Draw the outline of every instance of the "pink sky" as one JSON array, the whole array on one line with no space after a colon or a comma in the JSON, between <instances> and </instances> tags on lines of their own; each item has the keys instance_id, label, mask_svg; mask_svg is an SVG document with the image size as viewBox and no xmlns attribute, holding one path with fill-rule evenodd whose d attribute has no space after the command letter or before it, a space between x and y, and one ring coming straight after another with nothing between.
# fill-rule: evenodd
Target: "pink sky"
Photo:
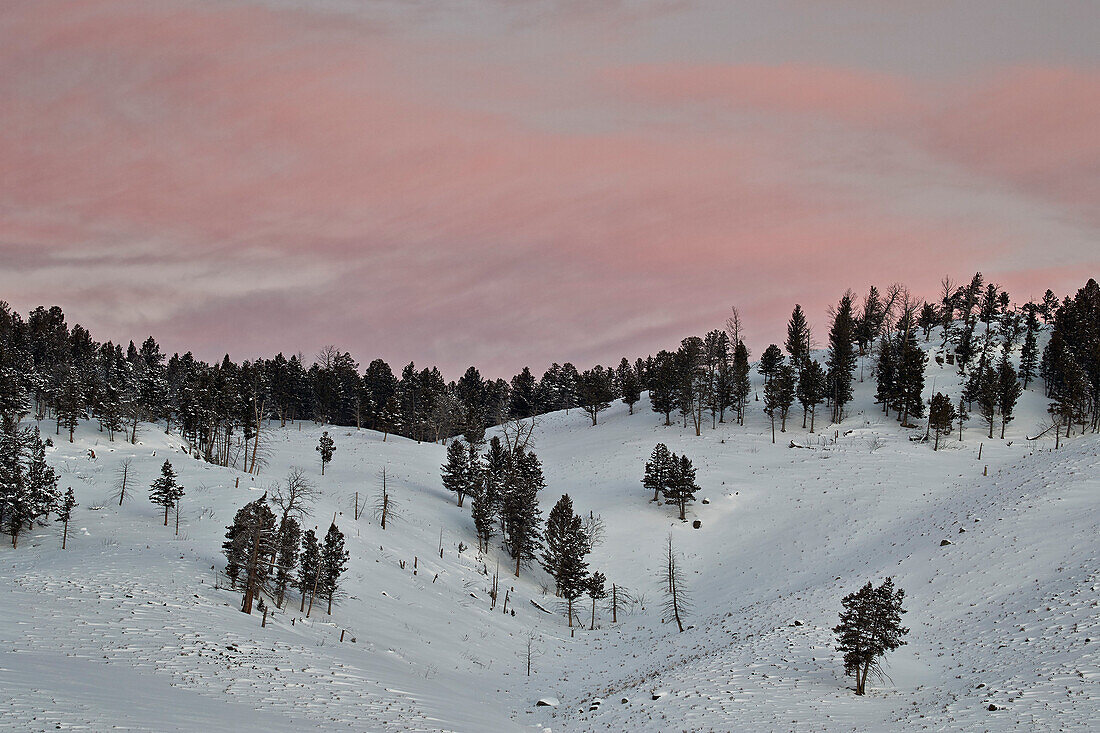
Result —
<instances>
[{"instance_id":1,"label":"pink sky","mask_svg":"<svg viewBox=\"0 0 1100 733\"><path fill-rule=\"evenodd\" d=\"M930 298L944 273L964 278L979 268L1021 302L1049 287L1064 295L1100 272L1100 7L1094 3L962 2L603 0L479 0L462 4L369 0L8 0L0 8L0 295L19 310L56 302L100 339L158 338L166 349L244 358L337 345L360 359L438 365L453 379L471 362L495 377L568 359L583 367L673 347L682 336L720 326L731 304L743 311L753 353L778 340L796 300L822 325L826 308L844 291L899 281Z\"/></svg>"}]
</instances>

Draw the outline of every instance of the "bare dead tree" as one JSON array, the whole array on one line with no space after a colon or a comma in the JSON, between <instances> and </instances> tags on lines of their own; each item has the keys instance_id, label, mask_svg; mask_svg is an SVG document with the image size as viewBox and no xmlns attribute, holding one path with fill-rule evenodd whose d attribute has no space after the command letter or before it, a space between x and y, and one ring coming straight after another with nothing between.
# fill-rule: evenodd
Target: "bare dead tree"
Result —
<instances>
[{"instance_id":1,"label":"bare dead tree","mask_svg":"<svg viewBox=\"0 0 1100 733\"><path fill-rule=\"evenodd\" d=\"M661 574L665 595L663 607L665 621L675 620L680 632L684 632L683 619L691 609L691 603L684 579L679 557L675 551L672 536L670 532L667 542L666 564Z\"/></svg>"},{"instance_id":2,"label":"bare dead tree","mask_svg":"<svg viewBox=\"0 0 1100 733\"><path fill-rule=\"evenodd\" d=\"M533 435L540 421L537 415L528 418L511 420L504 422L500 426L505 447L513 453L521 449L527 449L531 443Z\"/></svg>"},{"instance_id":3,"label":"bare dead tree","mask_svg":"<svg viewBox=\"0 0 1100 733\"><path fill-rule=\"evenodd\" d=\"M126 457L120 462L116 470L116 478L114 486L115 490L111 497L112 499L117 498L120 506L123 504L128 486L131 473L132 463L132 458Z\"/></svg>"},{"instance_id":4,"label":"bare dead tree","mask_svg":"<svg viewBox=\"0 0 1100 733\"><path fill-rule=\"evenodd\" d=\"M600 515L594 515L591 510L589 514L584 520L583 530L588 540L588 547L594 548L603 543L605 535L605 530L604 523Z\"/></svg>"},{"instance_id":5,"label":"bare dead tree","mask_svg":"<svg viewBox=\"0 0 1100 733\"><path fill-rule=\"evenodd\" d=\"M620 585L612 584L611 591L607 598L607 604L612 613L612 622L617 624L617 615L635 602L635 599L628 589Z\"/></svg>"},{"instance_id":6,"label":"bare dead tree","mask_svg":"<svg viewBox=\"0 0 1100 733\"><path fill-rule=\"evenodd\" d=\"M543 654L544 650L536 644L538 637L533 633L529 633L525 640L525 648L521 653L521 657L525 658L526 664L527 676L531 676L532 662L534 658Z\"/></svg>"},{"instance_id":7,"label":"bare dead tree","mask_svg":"<svg viewBox=\"0 0 1100 733\"><path fill-rule=\"evenodd\" d=\"M275 547L280 547L287 521L292 516L302 521L309 513L309 507L316 501L316 489L301 467L291 467L284 482L277 482L269 489L270 501L280 509L281 513ZM269 571L273 568L276 554L272 554L269 565Z\"/></svg>"},{"instance_id":8,"label":"bare dead tree","mask_svg":"<svg viewBox=\"0 0 1100 733\"><path fill-rule=\"evenodd\" d=\"M387 469L383 468L379 473L381 485L372 507L373 517L379 521L382 529L386 529L387 521L400 518L400 507L393 497L389 485Z\"/></svg>"},{"instance_id":9,"label":"bare dead tree","mask_svg":"<svg viewBox=\"0 0 1100 733\"><path fill-rule=\"evenodd\" d=\"M735 347L742 340L743 331L742 320L739 311L735 305L730 307L731 314L726 320L725 325L726 331L730 339L731 344Z\"/></svg>"}]
</instances>

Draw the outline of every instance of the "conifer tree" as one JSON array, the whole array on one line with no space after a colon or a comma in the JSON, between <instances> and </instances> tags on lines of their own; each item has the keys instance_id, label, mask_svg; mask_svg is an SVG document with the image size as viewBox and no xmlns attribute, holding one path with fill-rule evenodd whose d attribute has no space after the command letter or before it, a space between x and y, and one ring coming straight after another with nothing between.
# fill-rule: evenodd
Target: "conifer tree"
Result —
<instances>
[{"instance_id":1,"label":"conifer tree","mask_svg":"<svg viewBox=\"0 0 1100 733\"><path fill-rule=\"evenodd\" d=\"M800 305L796 304L788 323L785 347L797 372L801 373L809 357L811 341L811 331L804 313Z\"/></svg>"},{"instance_id":2,"label":"conifer tree","mask_svg":"<svg viewBox=\"0 0 1100 733\"><path fill-rule=\"evenodd\" d=\"M161 469L161 476L152 483L150 490L150 502L164 507L164 526L167 526L169 510L175 507L184 494L184 488L178 484L176 475L170 462L166 459Z\"/></svg>"},{"instance_id":3,"label":"conifer tree","mask_svg":"<svg viewBox=\"0 0 1100 733\"><path fill-rule=\"evenodd\" d=\"M680 520L686 520L686 507L688 503L695 500L695 494L699 489L695 482L696 476L696 470L687 456L677 456L673 454L670 461L670 470L667 477L664 495L667 500L676 504L679 509L679 516Z\"/></svg>"},{"instance_id":4,"label":"conifer tree","mask_svg":"<svg viewBox=\"0 0 1100 733\"><path fill-rule=\"evenodd\" d=\"M998 405L1001 415L1001 439L1004 439L1006 426L1014 417L1013 413L1018 399L1022 392L1022 388L1017 379L1017 373L1008 360L1008 356L1006 352L998 368Z\"/></svg>"},{"instance_id":5,"label":"conifer tree","mask_svg":"<svg viewBox=\"0 0 1100 733\"><path fill-rule=\"evenodd\" d=\"M5 427L0 438L0 498L4 500L3 515L12 538L13 548L17 548L18 538L22 531L49 515L58 505L58 475L45 461L45 445L37 427L25 429L20 433L16 432L14 418L4 418Z\"/></svg>"},{"instance_id":6,"label":"conifer tree","mask_svg":"<svg viewBox=\"0 0 1100 733\"><path fill-rule=\"evenodd\" d=\"M457 498L457 505L461 508L465 496L471 489L471 479L468 452L460 440L454 439L448 444L447 457L447 463L442 466L443 484L445 488L455 494Z\"/></svg>"},{"instance_id":7,"label":"conifer tree","mask_svg":"<svg viewBox=\"0 0 1100 733\"><path fill-rule=\"evenodd\" d=\"M595 626L595 615L597 602L607 597L606 582L606 578L603 573L599 571L595 571L587 580L585 587L585 592L592 601L592 617L590 626L590 630L594 630Z\"/></svg>"},{"instance_id":8,"label":"conifer tree","mask_svg":"<svg viewBox=\"0 0 1100 733\"><path fill-rule=\"evenodd\" d=\"M581 517L575 514L571 498L567 494L562 496L552 509L548 517L545 529L545 540L541 564L546 571L556 580L555 594L561 596L568 585L578 586L581 579L577 577L577 573L584 573L583 558L591 549L588 537L585 531Z\"/></svg>"},{"instance_id":9,"label":"conifer tree","mask_svg":"<svg viewBox=\"0 0 1100 733\"><path fill-rule=\"evenodd\" d=\"M902 637L908 633L908 629L901 626L901 615L907 612L902 608L905 593L900 588L895 590L891 577L886 579L877 589L869 582L857 592L848 595L842 600L843 610L840 615L840 624L833 629L838 641L836 650L843 652L845 673L855 677L855 691L857 695L865 695L867 679L880 671L880 660L886 653L906 644Z\"/></svg>"},{"instance_id":10,"label":"conifer tree","mask_svg":"<svg viewBox=\"0 0 1100 733\"><path fill-rule=\"evenodd\" d=\"M926 357L924 352L917 343L911 311L906 310L899 319L896 350L897 366L896 386L899 414L902 425L906 426L910 417L922 417L924 409L923 394Z\"/></svg>"},{"instance_id":11,"label":"conifer tree","mask_svg":"<svg viewBox=\"0 0 1100 733\"><path fill-rule=\"evenodd\" d=\"M629 414L633 415L633 407L640 399L642 387L637 374L624 357L619 368L619 373L620 387L622 394L622 402L628 405L629 410Z\"/></svg>"},{"instance_id":12,"label":"conifer tree","mask_svg":"<svg viewBox=\"0 0 1100 733\"><path fill-rule=\"evenodd\" d=\"M853 335L854 323L852 313L852 293L846 293L839 302L830 331L827 370L830 397L833 407L832 421L837 424L842 420L845 406L852 398L852 375L856 359L853 349Z\"/></svg>"},{"instance_id":13,"label":"conifer tree","mask_svg":"<svg viewBox=\"0 0 1100 733\"><path fill-rule=\"evenodd\" d=\"M654 412L665 414L665 426L671 425L670 418L671 412L675 409L678 386L677 378L676 361L674 355L667 351L663 350L656 355L653 368L649 374L648 384L650 395L651 407Z\"/></svg>"},{"instance_id":14,"label":"conifer tree","mask_svg":"<svg viewBox=\"0 0 1100 733\"><path fill-rule=\"evenodd\" d=\"M976 384L977 389L974 398L978 406L979 413L988 425L988 437L993 439L993 433L996 411L999 401L999 380L996 371L982 360L978 370Z\"/></svg>"},{"instance_id":15,"label":"conifer tree","mask_svg":"<svg viewBox=\"0 0 1100 733\"><path fill-rule=\"evenodd\" d=\"M267 506L266 492L262 497L245 505L235 513L233 524L227 527L226 539L222 547L227 560L225 571L234 586L243 573L244 579L244 593L241 611L250 615L254 600L265 587L268 578L271 558L278 551L274 514Z\"/></svg>"},{"instance_id":16,"label":"conifer tree","mask_svg":"<svg viewBox=\"0 0 1100 733\"><path fill-rule=\"evenodd\" d=\"M69 443L74 442L74 432L85 412L85 388L79 370L74 366L67 370L57 401L57 418L58 428L64 427L69 432Z\"/></svg>"},{"instance_id":17,"label":"conifer tree","mask_svg":"<svg viewBox=\"0 0 1100 733\"><path fill-rule=\"evenodd\" d=\"M650 459L645 465L645 471L642 483L645 488L654 491L652 501L657 501L661 492L667 487L671 469L671 462L672 456L667 447L663 443L659 443L652 452Z\"/></svg>"},{"instance_id":18,"label":"conifer tree","mask_svg":"<svg viewBox=\"0 0 1100 733\"><path fill-rule=\"evenodd\" d=\"M885 337L881 340L878 350L878 361L876 367L876 401L882 404L884 412L888 414L892 406L898 398L897 373L893 344Z\"/></svg>"},{"instance_id":19,"label":"conifer tree","mask_svg":"<svg viewBox=\"0 0 1100 733\"><path fill-rule=\"evenodd\" d=\"M596 366L592 369L584 371L581 375L578 386L578 402L582 408L592 421L593 426L597 425L598 413L609 408L613 396L609 371L600 366Z\"/></svg>"},{"instance_id":20,"label":"conifer tree","mask_svg":"<svg viewBox=\"0 0 1100 733\"><path fill-rule=\"evenodd\" d=\"M545 487L541 466L536 455L518 447L511 455L503 484L501 514L504 527L504 539L511 556L516 561L515 574L517 578L522 565L534 559L541 544L541 512L538 505L538 492Z\"/></svg>"},{"instance_id":21,"label":"conifer tree","mask_svg":"<svg viewBox=\"0 0 1100 733\"><path fill-rule=\"evenodd\" d=\"M942 393L937 392L932 398L929 416L929 425L935 436L934 451L938 451L938 446L941 436L946 436L952 432L954 422L957 417L955 409L949 397Z\"/></svg>"},{"instance_id":22,"label":"conifer tree","mask_svg":"<svg viewBox=\"0 0 1100 733\"><path fill-rule=\"evenodd\" d=\"M313 528L305 531L303 535L297 579L297 588L301 596L300 612L305 611L306 598L311 596L320 583L321 553L320 547Z\"/></svg>"},{"instance_id":23,"label":"conifer tree","mask_svg":"<svg viewBox=\"0 0 1100 733\"><path fill-rule=\"evenodd\" d=\"M1025 323L1025 335L1020 357L1020 371L1019 375L1023 382L1022 388L1026 389L1031 380L1035 377L1038 360L1037 337L1039 327L1035 308L1029 308Z\"/></svg>"},{"instance_id":24,"label":"conifer tree","mask_svg":"<svg viewBox=\"0 0 1100 733\"><path fill-rule=\"evenodd\" d=\"M926 343L930 338L930 332L936 326L940 319L935 306L929 302L924 302L919 314L917 321L917 326L922 329Z\"/></svg>"},{"instance_id":25,"label":"conifer tree","mask_svg":"<svg viewBox=\"0 0 1100 733\"><path fill-rule=\"evenodd\" d=\"M72 514L73 507L77 506L72 488L70 486L58 506L57 513L58 515L55 521L63 523L63 527L62 550L66 549L68 529Z\"/></svg>"},{"instance_id":26,"label":"conifer tree","mask_svg":"<svg viewBox=\"0 0 1100 733\"><path fill-rule=\"evenodd\" d=\"M320 562L321 581L319 585L328 601L327 614L331 616L331 612L334 596L339 587L339 579L346 569L349 553L345 548L345 536L338 529L334 522L327 531L321 551Z\"/></svg>"},{"instance_id":27,"label":"conifer tree","mask_svg":"<svg viewBox=\"0 0 1100 733\"><path fill-rule=\"evenodd\" d=\"M734 350L732 388L733 402L737 410L739 424L744 425L744 415L748 397L751 391L749 353L743 342L738 341Z\"/></svg>"},{"instance_id":28,"label":"conifer tree","mask_svg":"<svg viewBox=\"0 0 1100 733\"><path fill-rule=\"evenodd\" d=\"M816 410L816 406L824 401L826 397L827 383L825 372L819 363L813 360L809 360L798 383L797 392L797 397L804 409L804 420L803 427L806 427L805 413L809 412L810 422L809 431L814 433L814 421Z\"/></svg>"},{"instance_id":29,"label":"conifer tree","mask_svg":"<svg viewBox=\"0 0 1100 733\"><path fill-rule=\"evenodd\" d=\"M760 374L764 376L765 384L765 388L770 383L771 379L777 372L780 366L784 363L785 359L781 350L776 344L770 344L765 350L762 355L758 365L758 370Z\"/></svg>"},{"instance_id":30,"label":"conifer tree","mask_svg":"<svg viewBox=\"0 0 1100 733\"><path fill-rule=\"evenodd\" d=\"M772 376L771 380L765 384L764 410L769 416L771 424L772 442L775 443L775 421L777 411L780 416L783 431L785 432L785 422L787 413L794 399L794 370L790 365L782 364Z\"/></svg>"},{"instance_id":31,"label":"conifer tree","mask_svg":"<svg viewBox=\"0 0 1100 733\"><path fill-rule=\"evenodd\" d=\"M274 593L277 607L282 607L287 587L291 580L291 575L297 566L300 549L301 535L301 529L298 520L291 516L287 516L280 524L278 536L277 558L275 568Z\"/></svg>"},{"instance_id":32,"label":"conifer tree","mask_svg":"<svg viewBox=\"0 0 1100 733\"><path fill-rule=\"evenodd\" d=\"M315 450L319 452L322 466L321 475L325 475L325 468L327 463L331 461L336 448L333 440L329 435L328 431L324 431Z\"/></svg>"}]
</instances>

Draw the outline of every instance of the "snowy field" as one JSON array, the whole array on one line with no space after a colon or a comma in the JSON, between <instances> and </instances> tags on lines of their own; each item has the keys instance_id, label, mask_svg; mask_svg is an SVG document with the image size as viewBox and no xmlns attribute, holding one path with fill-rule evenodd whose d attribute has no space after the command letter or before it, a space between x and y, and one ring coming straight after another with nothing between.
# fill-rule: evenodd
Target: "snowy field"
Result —
<instances>
[{"instance_id":1,"label":"snowy field","mask_svg":"<svg viewBox=\"0 0 1100 733\"><path fill-rule=\"evenodd\" d=\"M617 403L593 426L580 410L540 417L533 444L547 476L542 515L566 492L579 513L601 515L607 532L589 562L638 599L616 625L602 608L594 630L568 628L544 573L535 567L512 577L503 551L479 557L468 503L461 510L440 483L445 447L351 428L332 428L338 451L322 478L315 446L323 427L309 423L267 428L267 464L259 478L187 457L181 438L144 424L137 445L109 441L90 423L81 425L74 445L60 438L48 456L78 500L66 552L60 549L60 525L37 528L0 552L5 593L0 594L0 726L14 730L512 731L947 730L1100 730L1100 436L1073 437L1055 453L1052 440L1027 441L1046 414L1040 384L1028 388L1005 440L989 440L975 415L960 444L957 432L935 453L873 404L874 384L859 383L849 417L810 436L796 409L774 445L759 402L752 402L745 426L666 427L644 398L631 416ZM309 522L324 531L334 514L352 553L344 590L332 613L300 614L297 595L261 629L261 615L239 613L240 594L217 585L222 540L234 512L293 466L306 468L322 493ZM887 675L862 699L851 693L832 635L844 594L889 575L906 593L908 645L887 657ZM681 523L674 507L652 504L641 483L644 461L658 441L694 460L702 492ZM669 531L683 556L694 608L684 633L661 621L659 572ZM146 495L165 458L171 460L185 489L178 537ZM402 515L383 531L369 513L354 520L355 493L372 502L384 466ZM133 494L121 507L111 499L117 466L133 457ZM925 386L958 394L958 375L930 360ZM490 609L489 590L497 560L513 614ZM525 674L528 639L535 650L530 678ZM543 696L557 698L558 707L535 707Z\"/></svg>"}]
</instances>

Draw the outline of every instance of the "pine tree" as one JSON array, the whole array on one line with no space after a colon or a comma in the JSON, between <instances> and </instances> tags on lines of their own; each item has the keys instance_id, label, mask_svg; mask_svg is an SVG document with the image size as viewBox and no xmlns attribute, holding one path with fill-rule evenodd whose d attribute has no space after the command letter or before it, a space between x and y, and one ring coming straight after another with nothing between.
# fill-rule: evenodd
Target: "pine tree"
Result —
<instances>
[{"instance_id":1,"label":"pine tree","mask_svg":"<svg viewBox=\"0 0 1100 733\"><path fill-rule=\"evenodd\" d=\"M676 504L679 509L679 516L680 520L686 520L686 507L688 503L695 500L695 494L699 489L695 482L696 476L696 470L687 456L676 457L673 453L670 463L670 470L667 477L664 495L667 500Z\"/></svg>"},{"instance_id":2,"label":"pine tree","mask_svg":"<svg viewBox=\"0 0 1100 733\"><path fill-rule=\"evenodd\" d=\"M568 585L575 589L582 580L576 576L584 571L584 557L591 550L588 536L584 529L582 518L574 513L572 501L568 495L563 495L552 509L548 517L545 529L545 541L541 563L543 567L555 580L556 585L555 594L562 597Z\"/></svg>"},{"instance_id":3,"label":"pine tree","mask_svg":"<svg viewBox=\"0 0 1100 733\"><path fill-rule=\"evenodd\" d=\"M541 512L538 505L538 492L545 487L541 466L536 455L519 448L511 454L503 485L501 514L504 526L504 538L511 556L516 561L515 574L518 578L521 566L534 559L541 544Z\"/></svg>"},{"instance_id":4,"label":"pine tree","mask_svg":"<svg viewBox=\"0 0 1100 733\"><path fill-rule=\"evenodd\" d=\"M619 368L619 373L620 387L622 394L622 402L628 405L629 409L629 414L633 415L633 407L640 399L642 387L637 374L624 357Z\"/></svg>"},{"instance_id":5,"label":"pine tree","mask_svg":"<svg viewBox=\"0 0 1100 733\"><path fill-rule=\"evenodd\" d=\"M785 345L791 361L798 373L802 371L809 357L811 338L811 331L800 305L796 304L788 323L787 330L787 338Z\"/></svg>"},{"instance_id":6,"label":"pine tree","mask_svg":"<svg viewBox=\"0 0 1100 733\"><path fill-rule=\"evenodd\" d=\"M762 355L758 365L758 370L760 374L764 376L765 384L765 388L770 383L771 379L777 372L779 368L783 365L785 358L778 345L774 344L770 344L765 350Z\"/></svg>"},{"instance_id":7,"label":"pine tree","mask_svg":"<svg viewBox=\"0 0 1100 733\"><path fill-rule=\"evenodd\" d=\"M592 617L590 626L590 630L594 630L595 626L595 615L597 602L607 597L606 582L606 578L603 573L599 571L594 571L585 584L585 591L592 601Z\"/></svg>"},{"instance_id":8,"label":"pine tree","mask_svg":"<svg viewBox=\"0 0 1100 733\"><path fill-rule=\"evenodd\" d=\"M346 569L349 553L345 548L345 536L338 529L334 522L327 531L321 551L320 564L321 581L319 585L323 590L323 594L328 600L328 607L327 614L331 616L331 612L334 596L338 589L340 577Z\"/></svg>"},{"instance_id":9,"label":"pine tree","mask_svg":"<svg viewBox=\"0 0 1100 733\"><path fill-rule=\"evenodd\" d=\"M465 496L471 488L471 480L468 453L465 447L460 440L454 439L448 444L447 457L447 463L442 466L443 486L457 496L457 505L461 508Z\"/></svg>"},{"instance_id":10,"label":"pine tree","mask_svg":"<svg viewBox=\"0 0 1100 733\"><path fill-rule=\"evenodd\" d=\"M1035 308L1029 308L1025 324L1025 335L1020 357L1020 377L1023 382L1022 388L1026 389L1031 380L1035 377L1038 360L1037 337L1039 327Z\"/></svg>"},{"instance_id":11,"label":"pine tree","mask_svg":"<svg viewBox=\"0 0 1100 733\"><path fill-rule=\"evenodd\" d=\"M597 425L598 413L609 408L614 395L612 390L609 371L605 370L600 365L592 369L582 372L578 386L578 402L582 408L592 421L593 426Z\"/></svg>"},{"instance_id":12,"label":"pine tree","mask_svg":"<svg viewBox=\"0 0 1100 733\"><path fill-rule=\"evenodd\" d=\"M674 355L667 351L663 350L656 355L653 369L650 370L648 384L652 411L665 415L665 426L671 425L670 416L677 404L676 399L678 387L676 373L676 361Z\"/></svg>"},{"instance_id":13,"label":"pine tree","mask_svg":"<svg viewBox=\"0 0 1100 733\"><path fill-rule=\"evenodd\" d=\"M642 483L644 487L654 492L651 501L658 501L659 495L667 486L670 473L672 456L667 447L663 443L659 443L652 452L650 459L645 465L645 472Z\"/></svg>"},{"instance_id":14,"label":"pine tree","mask_svg":"<svg viewBox=\"0 0 1100 733\"><path fill-rule=\"evenodd\" d=\"M955 409L949 397L938 391L932 398L929 417L929 425L935 436L934 451L938 451L938 446L941 436L945 436L951 433L953 429L953 424L957 416Z\"/></svg>"},{"instance_id":15,"label":"pine tree","mask_svg":"<svg viewBox=\"0 0 1100 733\"><path fill-rule=\"evenodd\" d=\"M825 372L819 363L813 360L809 360L799 380L796 392L799 401L804 409L804 420L803 427L806 427L805 414L808 410L810 418L810 432L814 433L814 421L816 410L816 406L826 399L827 383Z\"/></svg>"},{"instance_id":16,"label":"pine tree","mask_svg":"<svg viewBox=\"0 0 1100 733\"><path fill-rule=\"evenodd\" d=\"M856 359L853 349L853 337L854 323L852 313L852 298L850 293L846 293L839 302L829 336L829 348L827 366L829 393L833 407L832 421L837 424L842 421L845 405L852 400L852 376Z\"/></svg>"},{"instance_id":17,"label":"pine tree","mask_svg":"<svg viewBox=\"0 0 1100 733\"><path fill-rule=\"evenodd\" d=\"M56 521L63 523L63 527L62 550L66 549L68 529L68 526L71 519L73 507L77 506L72 488L67 489L64 497L58 505Z\"/></svg>"},{"instance_id":18,"label":"pine tree","mask_svg":"<svg viewBox=\"0 0 1100 733\"><path fill-rule=\"evenodd\" d=\"M881 403L884 412L889 413L892 405L896 403L898 396L897 373L893 344L885 337L881 340L878 350L878 361L876 367L876 377L877 381L876 394L876 402Z\"/></svg>"},{"instance_id":19,"label":"pine tree","mask_svg":"<svg viewBox=\"0 0 1100 733\"><path fill-rule=\"evenodd\" d=\"M844 653L844 672L855 677L855 693L864 696L869 676L880 672L880 657L907 643L901 638L908 633L908 629L901 626L901 617L906 611L902 608L905 592L900 589L895 590L891 577L886 579L877 589L869 582L857 592L848 595L842 600L843 610L840 615L840 624L833 629L838 641L836 650Z\"/></svg>"},{"instance_id":20,"label":"pine tree","mask_svg":"<svg viewBox=\"0 0 1100 733\"><path fill-rule=\"evenodd\" d=\"M320 546L313 529L304 531L298 568L297 587L301 596L300 612L305 611L306 598L313 594L320 582L321 554Z\"/></svg>"},{"instance_id":21,"label":"pine tree","mask_svg":"<svg viewBox=\"0 0 1100 733\"><path fill-rule=\"evenodd\" d=\"M170 462L166 460L162 466L161 476L152 483L150 491L150 502L164 507L164 526L167 526L169 510L175 507L184 494L184 488L178 484L176 475Z\"/></svg>"},{"instance_id":22,"label":"pine tree","mask_svg":"<svg viewBox=\"0 0 1100 733\"><path fill-rule=\"evenodd\" d=\"M940 317L936 310L936 306L929 302L924 302L919 314L917 321L917 326L922 329L926 343L930 338L930 332L936 326L940 319Z\"/></svg>"},{"instance_id":23,"label":"pine tree","mask_svg":"<svg viewBox=\"0 0 1100 733\"><path fill-rule=\"evenodd\" d=\"M775 443L775 422L776 412L780 414L782 432L785 432L785 421L790 407L793 403L795 390L795 375L793 367L787 364L782 364L777 370L770 381L765 384L765 411L769 416L771 422L772 436L772 442Z\"/></svg>"},{"instance_id":24,"label":"pine tree","mask_svg":"<svg viewBox=\"0 0 1100 733\"><path fill-rule=\"evenodd\" d=\"M977 402L979 413L988 425L988 437L992 439L997 406L999 401L999 381L996 371L983 361L979 366L976 387L975 401Z\"/></svg>"},{"instance_id":25,"label":"pine tree","mask_svg":"<svg viewBox=\"0 0 1100 733\"><path fill-rule=\"evenodd\" d=\"M287 587L291 580L291 575L297 566L300 549L301 535L300 523L294 517L288 516L280 524L278 535L277 560L276 558L274 589L277 607L282 607Z\"/></svg>"},{"instance_id":26,"label":"pine tree","mask_svg":"<svg viewBox=\"0 0 1100 733\"><path fill-rule=\"evenodd\" d=\"M67 371L57 401L58 428L64 427L69 432L69 443L74 442L74 432L80 420L85 414L85 388L79 371L74 367L70 367Z\"/></svg>"},{"instance_id":27,"label":"pine tree","mask_svg":"<svg viewBox=\"0 0 1100 733\"><path fill-rule=\"evenodd\" d=\"M896 351L897 359L897 377L896 382L899 416L903 426L907 425L910 417L922 417L924 409L923 395L926 355L917 343L911 312L906 311L899 320Z\"/></svg>"},{"instance_id":28,"label":"pine tree","mask_svg":"<svg viewBox=\"0 0 1100 733\"><path fill-rule=\"evenodd\" d=\"M734 350L732 392L733 402L737 410L739 424L744 425L744 415L748 397L751 392L749 353L743 342L738 341Z\"/></svg>"},{"instance_id":29,"label":"pine tree","mask_svg":"<svg viewBox=\"0 0 1100 733\"><path fill-rule=\"evenodd\" d=\"M260 498L247 504L236 512L233 523L227 527L226 540L222 546L227 562L225 571L234 586L243 573L244 579L244 593L241 611L250 614L254 600L265 587L272 558L277 552L277 537L275 529L276 516L267 506L267 493Z\"/></svg>"},{"instance_id":30,"label":"pine tree","mask_svg":"<svg viewBox=\"0 0 1100 733\"><path fill-rule=\"evenodd\" d=\"M327 463L331 461L334 453L336 449L333 440L329 435L328 431L324 431L315 449L320 453L322 470L321 471L322 477L325 473L325 467Z\"/></svg>"},{"instance_id":31,"label":"pine tree","mask_svg":"<svg viewBox=\"0 0 1100 733\"><path fill-rule=\"evenodd\" d=\"M16 432L13 419L5 417L4 422L6 426L0 439L0 493L4 500L4 518L12 538L13 548L17 548L18 537L24 529L28 528L44 518L57 507L59 501L57 485L59 476L45 461L45 445L37 427L25 429L21 434Z\"/></svg>"},{"instance_id":32,"label":"pine tree","mask_svg":"<svg viewBox=\"0 0 1100 733\"><path fill-rule=\"evenodd\" d=\"M1017 379L1017 374L1014 368L1010 365L1007 352L999 365L998 374L998 405L1001 415L1001 439L1004 439L1006 426L1012 419L1017 400L1022 392L1022 388Z\"/></svg>"}]
</instances>

